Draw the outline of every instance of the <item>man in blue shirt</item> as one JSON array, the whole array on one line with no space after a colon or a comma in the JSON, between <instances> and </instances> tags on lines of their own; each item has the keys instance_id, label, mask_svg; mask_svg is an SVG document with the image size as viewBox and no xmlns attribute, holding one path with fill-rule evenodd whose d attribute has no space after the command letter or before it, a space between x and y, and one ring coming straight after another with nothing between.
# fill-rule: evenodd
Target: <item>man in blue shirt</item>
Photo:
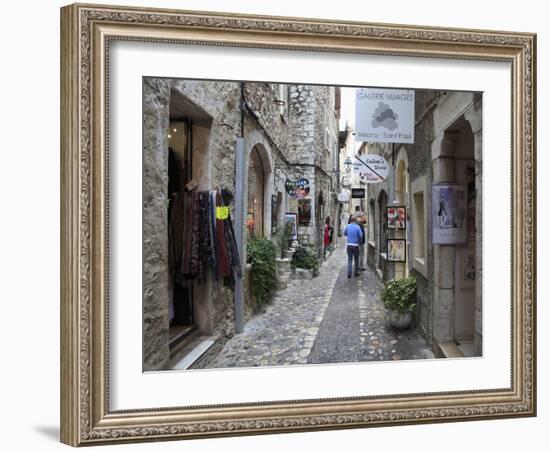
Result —
<instances>
[{"instance_id":1,"label":"man in blue shirt","mask_svg":"<svg viewBox=\"0 0 550 450\"><path fill-rule=\"evenodd\" d=\"M358 268L359 247L361 244L363 237L363 233L360 227L357 223L357 218L353 214L350 218L350 222L344 230L344 234L347 238L347 252L348 258L347 275L350 279L352 275L352 258L355 262L354 271L354 275L357 276L359 275L358 271L359 267Z\"/></svg>"}]
</instances>

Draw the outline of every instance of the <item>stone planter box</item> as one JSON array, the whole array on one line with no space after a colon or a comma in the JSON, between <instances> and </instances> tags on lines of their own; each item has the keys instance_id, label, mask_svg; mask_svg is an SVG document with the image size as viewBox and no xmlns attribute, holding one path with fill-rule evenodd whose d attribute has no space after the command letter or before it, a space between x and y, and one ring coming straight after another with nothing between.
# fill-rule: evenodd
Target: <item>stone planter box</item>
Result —
<instances>
[{"instance_id":1,"label":"stone planter box","mask_svg":"<svg viewBox=\"0 0 550 450\"><path fill-rule=\"evenodd\" d=\"M395 311L390 311L390 323L392 327L398 330L403 330L408 329L411 325L413 317L412 313L410 312L403 313L399 313Z\"/></svg>"},{"instance_id":2,"label":"stone planter box","mask_svg":"<svg viewBox=\"0 0 550 450\"><path fill-rule=\"evenodd\" d=\"M278 275L283 275L287 273L290 273L291 269L291 259L287 258L278 258L276 259L277 271Z\"/></svg>"},{"instance_id":3,"label":"stone planter box","mask_svg":"<svg viewBox=\"0 0 550 450\"><path fill-rule=\"evenodd\" d=\"M305 280L309 280L313 279L313 270L309 269L295 268L292 274L292 278L294 279Z\"/></svg>"}]
</instances>

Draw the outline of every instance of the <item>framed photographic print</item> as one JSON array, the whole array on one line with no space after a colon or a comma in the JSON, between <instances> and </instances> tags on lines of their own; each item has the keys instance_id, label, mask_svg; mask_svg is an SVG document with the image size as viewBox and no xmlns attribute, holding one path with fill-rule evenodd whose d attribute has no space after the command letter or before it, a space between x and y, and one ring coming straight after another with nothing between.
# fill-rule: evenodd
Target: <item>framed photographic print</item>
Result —
<instances>
[{"instance_id":1,"label":"framed photographic print","mask_svg":"<svg viewBox=\"0 0 550 450\"><path fill-rule=\"evenodd\" d=\"M287 213L289 212L285 213L285 223L290 225L291 232L289 236L289 240L297 240L298 238L298 224L297 213Z\"/></svg>"},{"instance_id":2,"label":"framed photographic print","mask_svg":"<svg viewBox=\"0 0 550 450\"><path fill-rule=\"evenodd\" d=\"M387 224L389 230L406 230L406 223L407 219L406 212L406 206L390 206L386 208L387 218Z\"/></svg>"},{"instance_id":3,"label":"framed photographic print","mask_svg":"<svg viewBox=\"0 0 550 450\"><path fill-rule=\"evenodd\" d=\"M389 262L406 262L406 239L387 239L387 258Z\"/></svg>"},{"instance_id":4,"label":"framed photographic print","mask_svg":"<svg viewBox=\"0 0 550 450\"><path fill-rule=\"evenodd\" d=\"M311 203L311 199L298 199L298 224L301 226L306 226L310 225L311 219L311 209L312 211Z\"/></svg>"},{"instance_id":5,"label":"framed photographic print","mask_svg":"<svg viewBox=\"0 0 550 450\"><path fill-rule=\"evenodd\" d=\"M61 413L61 441L74 446L483 419L536 415L535 291L535 126L536 36L529 33L453 29L204 12L74 4L61 9L61 187ZM366 275L384 279L416 277L418 323L409 331L417 345L408 347L387 327L374 339L365 332L375 311L383 312L378 293L364 289ZM365 270L349 281L346 275L346 237L340 237L330 255L323 259L323 222L345 220L354 212L355 201L334 201L358 186L366 190L360 209L367 212L370 241L364 250ZM357 283L357 323L340 333L331 329L343 298L345 283ZM350 170L355 158L376 154L390 175L364 186ZM397 231L408 207L411 225L404 239L385 239L389 205L400 205L391 213ZM289 245L270 235L276 222L274 200L292 229ZM306 218L304 197L322 198L324 202L309 202L309 224L298 229L299 215ZM388 262L405 261L408 246L413 268ZM369 128L356 134L358 120L369 120Z\"/></svg>"}]
</instances>

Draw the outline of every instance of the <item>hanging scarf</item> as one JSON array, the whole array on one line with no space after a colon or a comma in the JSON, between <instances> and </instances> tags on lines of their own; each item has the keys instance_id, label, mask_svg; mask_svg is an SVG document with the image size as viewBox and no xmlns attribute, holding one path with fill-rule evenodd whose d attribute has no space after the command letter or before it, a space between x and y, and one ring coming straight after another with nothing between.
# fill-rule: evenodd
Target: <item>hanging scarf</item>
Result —
<instances>
[{"instance_id":1,"label":"hanging scarf","mask_svg":"<svg viewBox=\"0 0 550 450\"><path fill-rule=\"evenodd\" d=\"M224 229L225 235L225 240L230 260L231 267L238 278L242 278L242 271L235 235L230 213L229 207L233 199L233 195L228 189L222 189L221 195L223 205L227 207L227 220L225 221L226 225Z\"/></svg>"},{"instance_id":2,"label":"hanging scarf","mask_svg":"<svg viewBox=\"0 0 550 450\"><path fill-rule=\"evenodd\" d=\"M231 275L231 270L229 256L227 249L227 244L225 234L225 228L226 218L225 221L219 213L221 207L223 207L221 195L219 192L216 192L216 234L215 238L216 242L215 246L216 252L216 264L217 274L220 279Z\"/></svg>"}]
</instances>

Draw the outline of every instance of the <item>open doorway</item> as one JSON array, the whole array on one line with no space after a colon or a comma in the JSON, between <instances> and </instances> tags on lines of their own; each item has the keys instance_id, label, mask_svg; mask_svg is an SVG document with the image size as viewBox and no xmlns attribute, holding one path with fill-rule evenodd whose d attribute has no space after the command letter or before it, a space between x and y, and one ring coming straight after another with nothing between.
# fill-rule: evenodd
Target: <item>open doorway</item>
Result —
<instances>
[{"instance_id":1,"label":"open doorway","mask_svg":"<svg viewBox=\"0 0 550 450\"><path fill-rule=\"evenodd\" d=\"M168 170L168 206L167 211L169 228L168 241L171 257L170 283L171 287L171 297L169 301L169 314L170 318L169 335L169 346L171 350L187 336L192 333L195 327L193 317L193 285L192 280L184 278L177 266L182 264L183 246L184 246L183 231L187 218L184 213L184 193L186 184L192 179L192 121L187 118L170 116L168 139L169 147Z\"/></svg>"}]
</instances>

